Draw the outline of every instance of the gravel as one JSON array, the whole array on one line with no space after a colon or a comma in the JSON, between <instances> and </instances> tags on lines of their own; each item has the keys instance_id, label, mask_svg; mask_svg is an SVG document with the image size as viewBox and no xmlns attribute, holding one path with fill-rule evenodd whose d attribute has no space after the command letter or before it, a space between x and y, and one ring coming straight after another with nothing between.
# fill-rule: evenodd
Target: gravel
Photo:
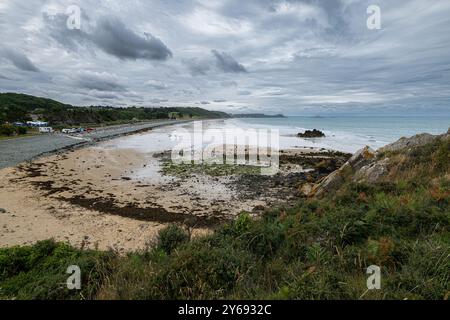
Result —
<instances>
[{"instance_id":1,"label":"gravel","mask_svg":"<svg viewBox=\"0 0 450 320\"><path fill-rule=\"evenodd\" d=\"M66 135L58 133L37 135L31 137L10 139L0 141L0 169L15 166L23 162L32 160L40 156L53 153L66 148L89 145L99 141L108 139L136 132L171 124L176 124L184 121L174 121L166 120L164 121L158 121L129 125L121 125L102 128L98 129L94 132L89 134L71 135Z\"/></svg>"}]
</instances>

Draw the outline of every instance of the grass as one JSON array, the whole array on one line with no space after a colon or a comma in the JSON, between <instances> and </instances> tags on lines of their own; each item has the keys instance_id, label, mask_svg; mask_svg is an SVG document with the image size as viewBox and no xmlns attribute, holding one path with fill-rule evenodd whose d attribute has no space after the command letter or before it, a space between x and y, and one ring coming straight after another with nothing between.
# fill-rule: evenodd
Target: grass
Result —
<instances>
[{"instance_id":1,"label":"grass","mask_svg":"<svg viewBox=\"0 0 450 320\"><path fill-rule=\"evenodd\" d=\"M7 127L11 127L13 131L7 132L10 134L7 134L0 132L0 141L3 140L8 140L21 138L34 136L39 134L39 130L36 128L26 128L20 127L20 129L24 131L20 132L16 132L19 128L19 127L6 126Z\"/></svg>"},{"instance_id":2,"label":"grass","mask_svg":"<svg viewBox=\"0 0 450 320\"><path fill-rule=\"evenodd\" d=\"M0 294L2 298L47 299L309 299L448 299L450 294L450 179L449 143L444 141L417 150L388 155L394 160L389 178L371 185L348 182L336 193L321 199L303 199L293 208L268 211L258 220L243 212L234 222L222 226L213 234L189 240L189 233L177 226L170 226L161 232L157 244L150 249L121 256L115 254L73 249L67 245L48 241L29 247L0 249ZM67 277L65 270L69 264L80 264L83 274L83 286L81 291L67 291L62 285ZM367 290L366 268L371 265L381 266L381 290Z\"/></svg>"},{"instance_id":3,"label":"grass","mask_svg":"<svg viewBox=\"0 0 450 320\"><path fill-rule=\"evenodd\" d=\"M163 174L177 177L186 178L190 177L196 174L204 174L215 177L223 176L236 175L259 175L261 172L261 167L257 166L244 165L222 164L192 164L188 163L176 164L169 161L163 161L161 170Z\"/></svg>"},{"instance_id":4,"label":"grass","mask_svg":"<svg viewBox=\"0 0 450 320\"><path fill-rule=\"evenodd\" d=\"M31 133L23 134L24 135L7 136L0 135L0 141L3 140L9 140L23 138L35 136L39 134L38 132L29 132Z\"/></svg>"}]
</instances>

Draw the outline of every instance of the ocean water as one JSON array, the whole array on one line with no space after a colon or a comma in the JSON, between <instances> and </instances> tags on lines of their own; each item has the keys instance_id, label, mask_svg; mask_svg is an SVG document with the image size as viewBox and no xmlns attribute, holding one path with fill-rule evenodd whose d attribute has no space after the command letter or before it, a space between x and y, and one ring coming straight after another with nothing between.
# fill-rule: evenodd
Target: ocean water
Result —
<instances>
[{"instance_id":1,"label":"ocean water","mask_svg":"<svg viewBox=\"0 0 450 320\"><path fill-rule=\"evenodd\" d=\"M280 148L297 147L310 147L323 148L353 153L367 145L375 149L396 141L402 137L409 137L420 133L443 134L450 128L450 113L441 115L369 116L344 116L346 115L311 117L294 116L285 118L233 119L228 121L228 125L232 124L240 127L278 129L280 133ZM326 138L310 139L302 139L294 136L301 132L318 128L326 134Z\"/></svg>"},{"instance_id":2,"label":"ocean water","mask_svg":"<svg viewBox=\"0 0 450 320\"><path fill-rule=\"evenodd\" d=\"M450 114L435 116L431 115L413 116L342 116L267 118L255 118L216 120L209 120L158 128L149 132L120 138L102 143L99 147L126 149L137 149L143 152L158 152L172 149L178 145L183 132L190 134L199 131L204 133L208 131L217 132L226 136L236 135L235 129L275 129L279 131L279 149L298 148L322 148L353 153L367 145L376 149L393 142L402 137L408 137L420 133L440 134L446 132L450 126ZM326 138L306 139L298 138L297 134L306 130L319 129L326 134ZM203 148L211 143L203 140Z\"/></svg>"}]
</instances>

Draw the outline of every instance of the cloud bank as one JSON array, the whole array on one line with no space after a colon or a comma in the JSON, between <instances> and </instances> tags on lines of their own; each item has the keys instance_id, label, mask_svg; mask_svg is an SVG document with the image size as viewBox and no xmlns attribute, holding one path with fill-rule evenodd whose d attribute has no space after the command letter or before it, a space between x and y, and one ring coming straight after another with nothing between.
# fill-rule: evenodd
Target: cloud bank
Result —
<instances>
[{"instance_id":1,"label":"cloud bank","mask_svg":"<svg viewBox=\"0 0 450 320\"><path fill-rule=\"evenodd\" d=\"M367 109L376 112L449 111L450 94L450 1L411 0L399 2L380 0L382 30L368 30L366 23L369 0L237 0L207 1L203 0L155 1L37 0L25 5L13 0L3 0L0 9L0 26L2 30L2 48L0 52L0 91L22 92L56 99L77 105L100 104L122 106L166 105L171 106L204 104L208 109L231 111L300 114L315 114L323 112L360 112ZM81 28L75 31L68 28L66 11L69 5L79 5L81 12Z\"/></svg>"}]
</instances>

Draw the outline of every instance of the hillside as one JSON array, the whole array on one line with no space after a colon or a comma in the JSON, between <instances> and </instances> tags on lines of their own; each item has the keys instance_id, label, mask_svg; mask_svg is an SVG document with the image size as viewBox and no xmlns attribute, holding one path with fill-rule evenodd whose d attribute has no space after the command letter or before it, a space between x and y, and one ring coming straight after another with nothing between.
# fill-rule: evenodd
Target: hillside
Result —
<instances>
[{"instance_id":1,"label":"hillside","mask_svg":"<svg viewBox=\"0 0 450 320\"><path fill-rule=\"evenodd\" d=\"M146 108L142 107L119 108L94 106L90 107L77 107L65 104L49 99L41 98L22 94L10 93L0 93L0 123L32 120L30 115L35 115L42 120L48 121L53 125L65 125L98 124L112 122L124 122L138 120L167 119L170 113L177 113L180 117L193 118L226 118L230 117L226 113L206 110L201 108L193 107Z\"/></svg>"},{"instance_id":2,"label":"hillside","mask_svg":"<svg viewBox=\"0 0 450 320\"><path fill-rule=\"evenodd\" d=\"M175 225L161 231L155 248L121 257L115 253L73 249L68 245L45 241L31 247L0 249L0 298L43 299L213 299L438 299L448 299L450 295L450 132L440 136L419 136L401 140L376 152L367 148L359 152L340 169L312 188L309 197L300 198L296 207L290 209L274 208L266 212L261 219L255 219L244 213L234 222L219 227L213 234L190 240L187 231ZM82 291L70 291L60 284L66 280L65 267L72 264L79 265L84 270ZM371 265L381 266L381 290L368 290L366 268Z\"/></svg>"}]
</instances>

